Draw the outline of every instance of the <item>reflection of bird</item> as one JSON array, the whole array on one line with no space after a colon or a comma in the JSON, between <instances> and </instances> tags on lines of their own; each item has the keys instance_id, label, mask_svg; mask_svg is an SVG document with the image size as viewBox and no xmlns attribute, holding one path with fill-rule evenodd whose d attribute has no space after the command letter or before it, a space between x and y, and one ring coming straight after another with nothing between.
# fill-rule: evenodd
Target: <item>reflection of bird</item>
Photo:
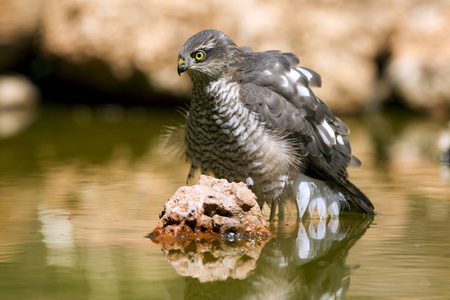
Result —
<instances>
[{"instance_id":1,"label":"reflection of bird","mask_svg":"<svg viewBox=\"0 0 450 300\"><path fill-rule=\"evenodd\" d=\"M284 195L293 194L296 198L300 218L309 209L311 213L317 208L320 217L325 217L327 209L331 215L338 215L341 209L349 208L373 215L373 206L367 197L347 179L347 168L349 164L360 165L359 161L352 154L347 136L349 129L339 118L335 117L327 106L312 93L311 86L321 86L321 77L312 70L298 66L299 60L294 54L275 51L255 52L236 46L228 36L217 30L205 30L188 39L179 51L178 73L187 72L193 83L192 101L184 134L187 158L192 161L188 179L192 178L197 168L204 174L212 173L217 177L246 182L257 195L261 206L265 201L272 205L270 219L274 218L277 201Z\"/></svg>"},{"instance_id":2,"label":"reflection of bird","mask_svg":"<svg viewBox=\"0 0 450 300\"><path fill-rule=\"evenodd\" d=\"M274 239L267 243L259 254L255 269L236 280L229 278L225 281L218 281L203 283L197 279L190 276L185 277L185 289L184 299L346 299L351 280L352 271L356 266L347 264L347 257L350 250L364 234L372 222L373 216L357 215L350 215L351 217L323 219L319 220L309 219L298 222L293 226L288 226L284 223L273 224L271 228L275 235ZM239 265L243 266L255 256L247 258L241 256ZM213 263L220 258L220 253L225 253L219 249L214 255ZM172 257L184 258L179 251L173 251ZM239 246L235 246L235 253L248 251L248 248L239 250ZM215 273L228 272L229 267L222 269L215 270ZM205 251L199 246L195 251L200 252ZM189 246L191 254L193 248Z\"/></svg>"}]
</instances>

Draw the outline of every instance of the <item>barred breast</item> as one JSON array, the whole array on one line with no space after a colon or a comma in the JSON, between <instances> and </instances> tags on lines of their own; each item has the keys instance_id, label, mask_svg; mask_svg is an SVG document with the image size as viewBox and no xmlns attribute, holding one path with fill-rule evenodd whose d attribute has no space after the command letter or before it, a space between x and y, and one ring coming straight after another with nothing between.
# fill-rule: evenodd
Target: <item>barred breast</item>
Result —
<instances>
[{"instance_id":1,"label":"barred breast","mask_svg":"<svg viewBox=\"0 0 450 300\"><path fill-rule=\"evenodd\" d=\"M264 201L271 201L279 197L290 180L295 166L296 157L292 148L281 132L270 131L259 118L257 114L248 110L239 100L239 85L226 79L221 79L207 84L194 84L192 102L187 124L185 137L187 146L186 155L192 162L189 178L192 178L196 169L200 169L203 174L213 173L217 178L225 178L230 181L242 181L247 183L257 195L261 206Z\"/></svg>"}]
</instances>

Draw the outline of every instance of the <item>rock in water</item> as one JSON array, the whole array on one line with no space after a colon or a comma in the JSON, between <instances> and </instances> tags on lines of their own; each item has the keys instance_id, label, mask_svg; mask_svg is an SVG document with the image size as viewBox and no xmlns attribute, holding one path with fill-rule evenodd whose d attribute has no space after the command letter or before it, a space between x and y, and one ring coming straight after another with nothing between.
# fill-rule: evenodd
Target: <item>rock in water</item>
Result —
<instances>
[{"instance_id":1,"label":"rock in water","mask_svg":"<svg viewBox=\"0 0 450 300\"><path fill-rule=\"evenodd\" d=\"M244 183L230 183L224 179L217 179L202 175L195 186L186 186L179 188L175 194L165 203L164 209L161 213L159 223L155 229L149 236L154 242L165 243L188 241L195 239L209 239L236 240L250 238L267 239L273 236L267 228L255 196Z\"/></svg>"}]
</instances>

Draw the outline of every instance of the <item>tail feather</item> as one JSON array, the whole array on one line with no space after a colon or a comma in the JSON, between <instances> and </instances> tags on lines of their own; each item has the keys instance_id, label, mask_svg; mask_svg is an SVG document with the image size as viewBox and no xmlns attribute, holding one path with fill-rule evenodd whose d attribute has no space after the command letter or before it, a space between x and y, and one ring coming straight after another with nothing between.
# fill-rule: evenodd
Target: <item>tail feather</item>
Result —
<instances>
[{"instance_id":1,"label":"tail feather","mask_svg":"<svg viewBox=\"0 0 450 300\"><path fill-rule=\"evenodd\" d=\"M322 218L326 216L326 209L331 216L338 216L340 210L347 211L358 211L370 215L375 215L373 205L366 195L359 190L354 184L347 180L339 185L309 177L303 174L298 174L293 182L294 186L294 190L299 216L301 219L306 212L312 215L317 207L319 217Z\"/></svg>"},{"instance_id":2,"label":"tail feather","mask_svg":"<svg viewBox=\"0 0 450 300\"><path fill-rule=\"evenodd\" d=\"M343 191L344 195L348 198L350 206L350 210L356 209L356 210L360 211L369 215L375 215L374 208L373 204L371 202L366 195L362 192L352 183L348 180L346 180L345 185L345 191Z\"/></svg>"}]
</instances>

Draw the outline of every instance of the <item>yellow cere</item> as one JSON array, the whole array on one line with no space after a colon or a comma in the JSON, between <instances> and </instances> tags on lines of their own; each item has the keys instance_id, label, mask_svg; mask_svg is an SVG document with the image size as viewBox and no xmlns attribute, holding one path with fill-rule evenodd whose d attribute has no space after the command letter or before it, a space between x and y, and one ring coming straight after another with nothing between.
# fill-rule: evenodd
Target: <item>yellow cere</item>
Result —
<instances>
[{"instance_id":1,"label":"yellow cere","mask_svg":"<svg viewBox=\"0 0 450 300\"><path fill-rule=\"evenodd\" d=\"M180 66L184 65L184 60L180 58L178 62L178 63Z\"/></svg>"}]
</instances>

